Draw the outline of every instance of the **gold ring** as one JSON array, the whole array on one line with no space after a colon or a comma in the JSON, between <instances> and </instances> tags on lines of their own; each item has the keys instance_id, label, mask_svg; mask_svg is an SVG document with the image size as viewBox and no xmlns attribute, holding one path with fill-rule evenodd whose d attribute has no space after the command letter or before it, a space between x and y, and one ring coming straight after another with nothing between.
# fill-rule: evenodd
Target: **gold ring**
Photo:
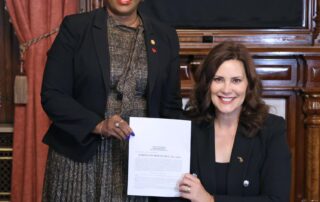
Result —
<instances>
[{"instance_id":1,"label":"gold ring","mask_svg":"<svg viewBox=\"0 0 320 202\"><path fill-rule=\"evenodd\" d=\"M186 188L186 192L189 193L191 192L191 187L187 186Z\"/></svg>"}]
</instances>

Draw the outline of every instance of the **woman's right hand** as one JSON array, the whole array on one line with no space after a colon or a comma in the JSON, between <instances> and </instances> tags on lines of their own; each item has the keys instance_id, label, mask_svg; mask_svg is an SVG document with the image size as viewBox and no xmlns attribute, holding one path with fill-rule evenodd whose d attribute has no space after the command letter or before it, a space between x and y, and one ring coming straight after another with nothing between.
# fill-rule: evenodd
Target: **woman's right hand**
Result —
<instances>
[{"instance_id":1,"label":"woman's right hand","mask_svg":"<svg viewBox=\"0 0 320 202\"><path fill-rule=\"evenodd\" d=\"M114 115L104 120L97 125L94 131L95 133L99 134L103 137L113 137L118 139L122 141L127 139L133 131L132 130L126 121L122 119L119 115Z\"/></svg>"}]
</instances>

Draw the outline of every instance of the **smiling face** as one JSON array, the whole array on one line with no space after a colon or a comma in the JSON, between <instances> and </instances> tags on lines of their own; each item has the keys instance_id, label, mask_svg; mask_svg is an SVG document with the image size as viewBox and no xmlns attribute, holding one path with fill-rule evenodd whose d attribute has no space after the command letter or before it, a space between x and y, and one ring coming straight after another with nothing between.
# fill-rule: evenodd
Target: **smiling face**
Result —
<instances>
[{"instance_id":1,"label":"smiling face","mask_svg":"<svg viewBox=\"0 0 320 202\"><path fill-rule=\"evenodd\" d=\"M239 116L241 111L242 105L245 99L247 87L248 87L248 82L243 63L241 61L232 59L233 60L227 60L220 65L215 75L214 76L210 86L211 96L211 100L216 110L216 115L224 115Z\"/></svg>"},{"instance_id":2,"label":"smiling face","mask_svg":"<svg viewBox=\"0 0 320 202\"><path fill-rule=\"evenodd\" d=\"M113 15L121 16L126 17L134 15L136 15L138 6L141 0L105 0L105 2L107 6L108 11Z\"/></svg>"}]
</instances>

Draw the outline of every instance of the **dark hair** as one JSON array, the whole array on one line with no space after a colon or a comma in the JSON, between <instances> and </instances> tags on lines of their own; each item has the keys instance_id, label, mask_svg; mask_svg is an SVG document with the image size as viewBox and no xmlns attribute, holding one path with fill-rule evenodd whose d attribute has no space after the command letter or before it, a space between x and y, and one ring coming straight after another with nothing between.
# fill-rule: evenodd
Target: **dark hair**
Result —
<instances>
[{"instance_id":1,"label":"dark hair","mask_svg":"<svg viewBox=\"0 0 320 202\"><path fill-rule=\"evenodd\" d=\"M236 59L242 62L244 66L246 75L248 82L248 86L245 98L240 115L239 122L245 127L248 132L248 137L253 137L262 126L264 120L266 119L269 109L262 99L262 84L255 70L253 60L247 48L242 44L231 41L226 41L219 44L212 49L200 67L196 71L194 76L195 84L194 88L190 96L190 99L186 107L186 115L190 117L193 120L200 122L211 122L215 117L215 106L212 104L210 92L210 88L213 77L222 63L228 60Z\"/></svg>"}]
</instances>

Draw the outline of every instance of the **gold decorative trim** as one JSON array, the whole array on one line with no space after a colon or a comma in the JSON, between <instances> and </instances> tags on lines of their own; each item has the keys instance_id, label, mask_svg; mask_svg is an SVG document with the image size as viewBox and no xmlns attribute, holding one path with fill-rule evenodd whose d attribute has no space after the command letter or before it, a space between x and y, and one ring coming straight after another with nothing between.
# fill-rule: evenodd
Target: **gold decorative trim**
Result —
<instances>
[{"instance_id":1,"label":"gold decorative trim","mask_svg":"<svg viewBox=\"0 0 320 202\"><path fill-rule=\"evenodd\" d=\"M14 131L13 124L0 124L0 133L13 133Z\"/></svg>"},{"instance_id":2,"label":"gold decorative trim","mask_svg":"<svg viewBox=\"0 0 320 202\"><path fill-rule=\"evenodd\" d=\"M12 157L0 157L0 160L12 160ZM0 194L1 194L1 193L0 192Z\"/></svg>"},{"instance_id":3,"label":"gold decorative trim","mask_svg":"<svg viewBox=\"0 0 320 202\"><path fill-rule=\"evenodd\" d=\"M12 152L14 150L11 148L0 148L0 152Z\"/></svg>"}]
</instances>

